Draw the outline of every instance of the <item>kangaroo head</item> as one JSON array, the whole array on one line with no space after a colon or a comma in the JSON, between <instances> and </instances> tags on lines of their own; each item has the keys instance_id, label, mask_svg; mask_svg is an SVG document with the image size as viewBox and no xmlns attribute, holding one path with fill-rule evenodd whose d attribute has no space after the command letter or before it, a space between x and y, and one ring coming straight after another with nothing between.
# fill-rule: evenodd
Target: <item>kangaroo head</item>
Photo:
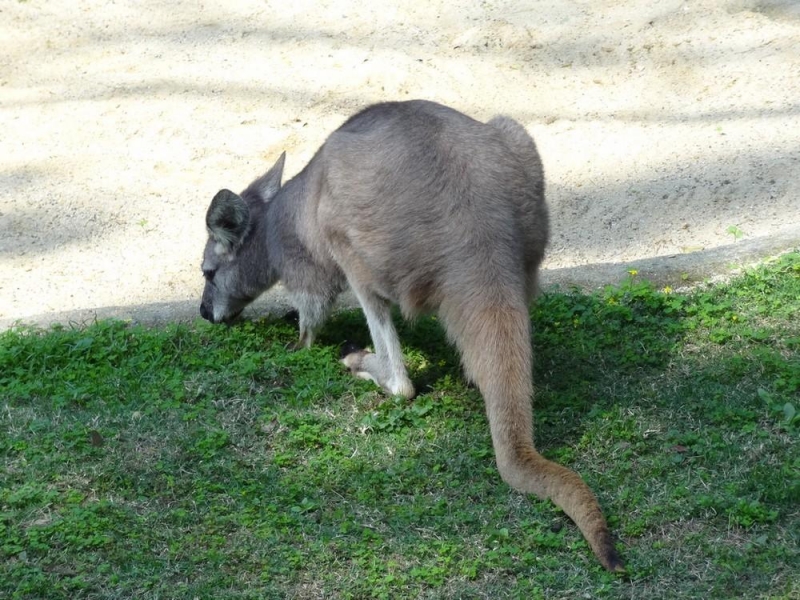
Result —
<instances>
[{"instance_id":1,"label":"kangaroo head","mask_svg":"<svg viewBox=\"0 0 800 600\"><path fill-rule=\"evenodd\" d=\"M285 156L285 152L267 173L252 183L240 196L226 189L221 190L214 196L206 215L206 224L209 236L204 251L202 267L205 284L200 309L201 317L215 323L229 323L238 317L245 307L275 283L277 276L269 261L265 214L269 203L281 189L281 179Z\"/></svg>"}]
</instances>

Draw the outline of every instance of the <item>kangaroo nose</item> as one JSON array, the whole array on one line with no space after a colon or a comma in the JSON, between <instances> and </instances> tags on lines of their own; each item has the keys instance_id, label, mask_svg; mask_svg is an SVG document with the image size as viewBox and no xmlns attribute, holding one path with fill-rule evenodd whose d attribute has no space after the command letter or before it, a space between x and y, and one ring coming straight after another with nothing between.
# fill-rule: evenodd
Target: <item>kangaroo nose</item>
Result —
<instances>
[{"instance_id":1,"label":"kangaroo nose","mask_svg":"<svg viewBox=\"0 0 800 600\"><path fill-rule=\"evenodd\" d=\"M213 322L213 316L212 314L204 303L201 303L200 310L201 317L210 322Z\"/></svg>"}]
</instances>

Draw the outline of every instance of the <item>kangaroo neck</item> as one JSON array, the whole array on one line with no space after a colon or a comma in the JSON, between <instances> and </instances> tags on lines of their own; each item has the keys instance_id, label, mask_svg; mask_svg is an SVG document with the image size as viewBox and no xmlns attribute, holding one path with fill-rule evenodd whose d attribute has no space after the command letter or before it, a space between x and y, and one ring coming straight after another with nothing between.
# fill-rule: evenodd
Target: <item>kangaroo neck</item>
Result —
<instances>
[{"instance_id":1,"label":"kangaroo neck","mask_svg":"<svg viewBox=\"0 0 800 600\"><path fill-rule=\"evenodd\" d=\"M267 251L271 268L275 270L278 279L284 280L288 269L292 269L291 260L296 254L296 249L304 245L301 239L301 231L306 212L308 193L308 165L304 170L284 184L274 198L268 202L266 206L265 219Z\"/></svg>"}]
</instances>

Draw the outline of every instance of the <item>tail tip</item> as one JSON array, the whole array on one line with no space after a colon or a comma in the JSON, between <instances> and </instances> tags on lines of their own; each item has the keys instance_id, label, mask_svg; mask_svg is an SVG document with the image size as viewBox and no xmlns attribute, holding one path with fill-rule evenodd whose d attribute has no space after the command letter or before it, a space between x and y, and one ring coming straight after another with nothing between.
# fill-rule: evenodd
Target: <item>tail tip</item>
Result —
<instances>
[{"instance_id":1,"label":"tail tip","mask_svg":"<svg viewBox=\"0 0 800 600\"><path fill-rule=\"evenodd\" d=\"M627 572L623 562L615 548L611 547L606 549L603 553L598 556L603 567L610 572L620 574L626 574Z\"/></svg>"}]
</instances>

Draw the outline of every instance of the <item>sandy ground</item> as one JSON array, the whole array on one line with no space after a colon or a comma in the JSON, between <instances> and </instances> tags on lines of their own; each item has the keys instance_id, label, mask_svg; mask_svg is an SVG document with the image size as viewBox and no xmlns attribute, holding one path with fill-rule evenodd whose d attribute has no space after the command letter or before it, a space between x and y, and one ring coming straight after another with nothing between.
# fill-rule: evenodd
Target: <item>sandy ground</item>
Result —
<instances>
[{"instance_id":1,"label":"sandy ground","mask_svg":"<svg viewBox=\"0 0 800 600\"><path fill-rule=\"evenodd\" d=\"M321 0L211 2L131 0L0 0L0 329L16 322L83 321L96 314L152 321L196 318L202 282L199 265L207 204L220 187L241 189L286 149L288 175L298 172L331 130L364 105L381 100L425 98L447 103L482 120L503 112L521 121L536 139L545 164L554 230L543 281L591 285L618 280L634 260L642 275L677 281L727 272L732 266L800 244L800 4L795 0L622 1L618 0L443 0L380 2Z\"/></svg>"}]
</instances>

